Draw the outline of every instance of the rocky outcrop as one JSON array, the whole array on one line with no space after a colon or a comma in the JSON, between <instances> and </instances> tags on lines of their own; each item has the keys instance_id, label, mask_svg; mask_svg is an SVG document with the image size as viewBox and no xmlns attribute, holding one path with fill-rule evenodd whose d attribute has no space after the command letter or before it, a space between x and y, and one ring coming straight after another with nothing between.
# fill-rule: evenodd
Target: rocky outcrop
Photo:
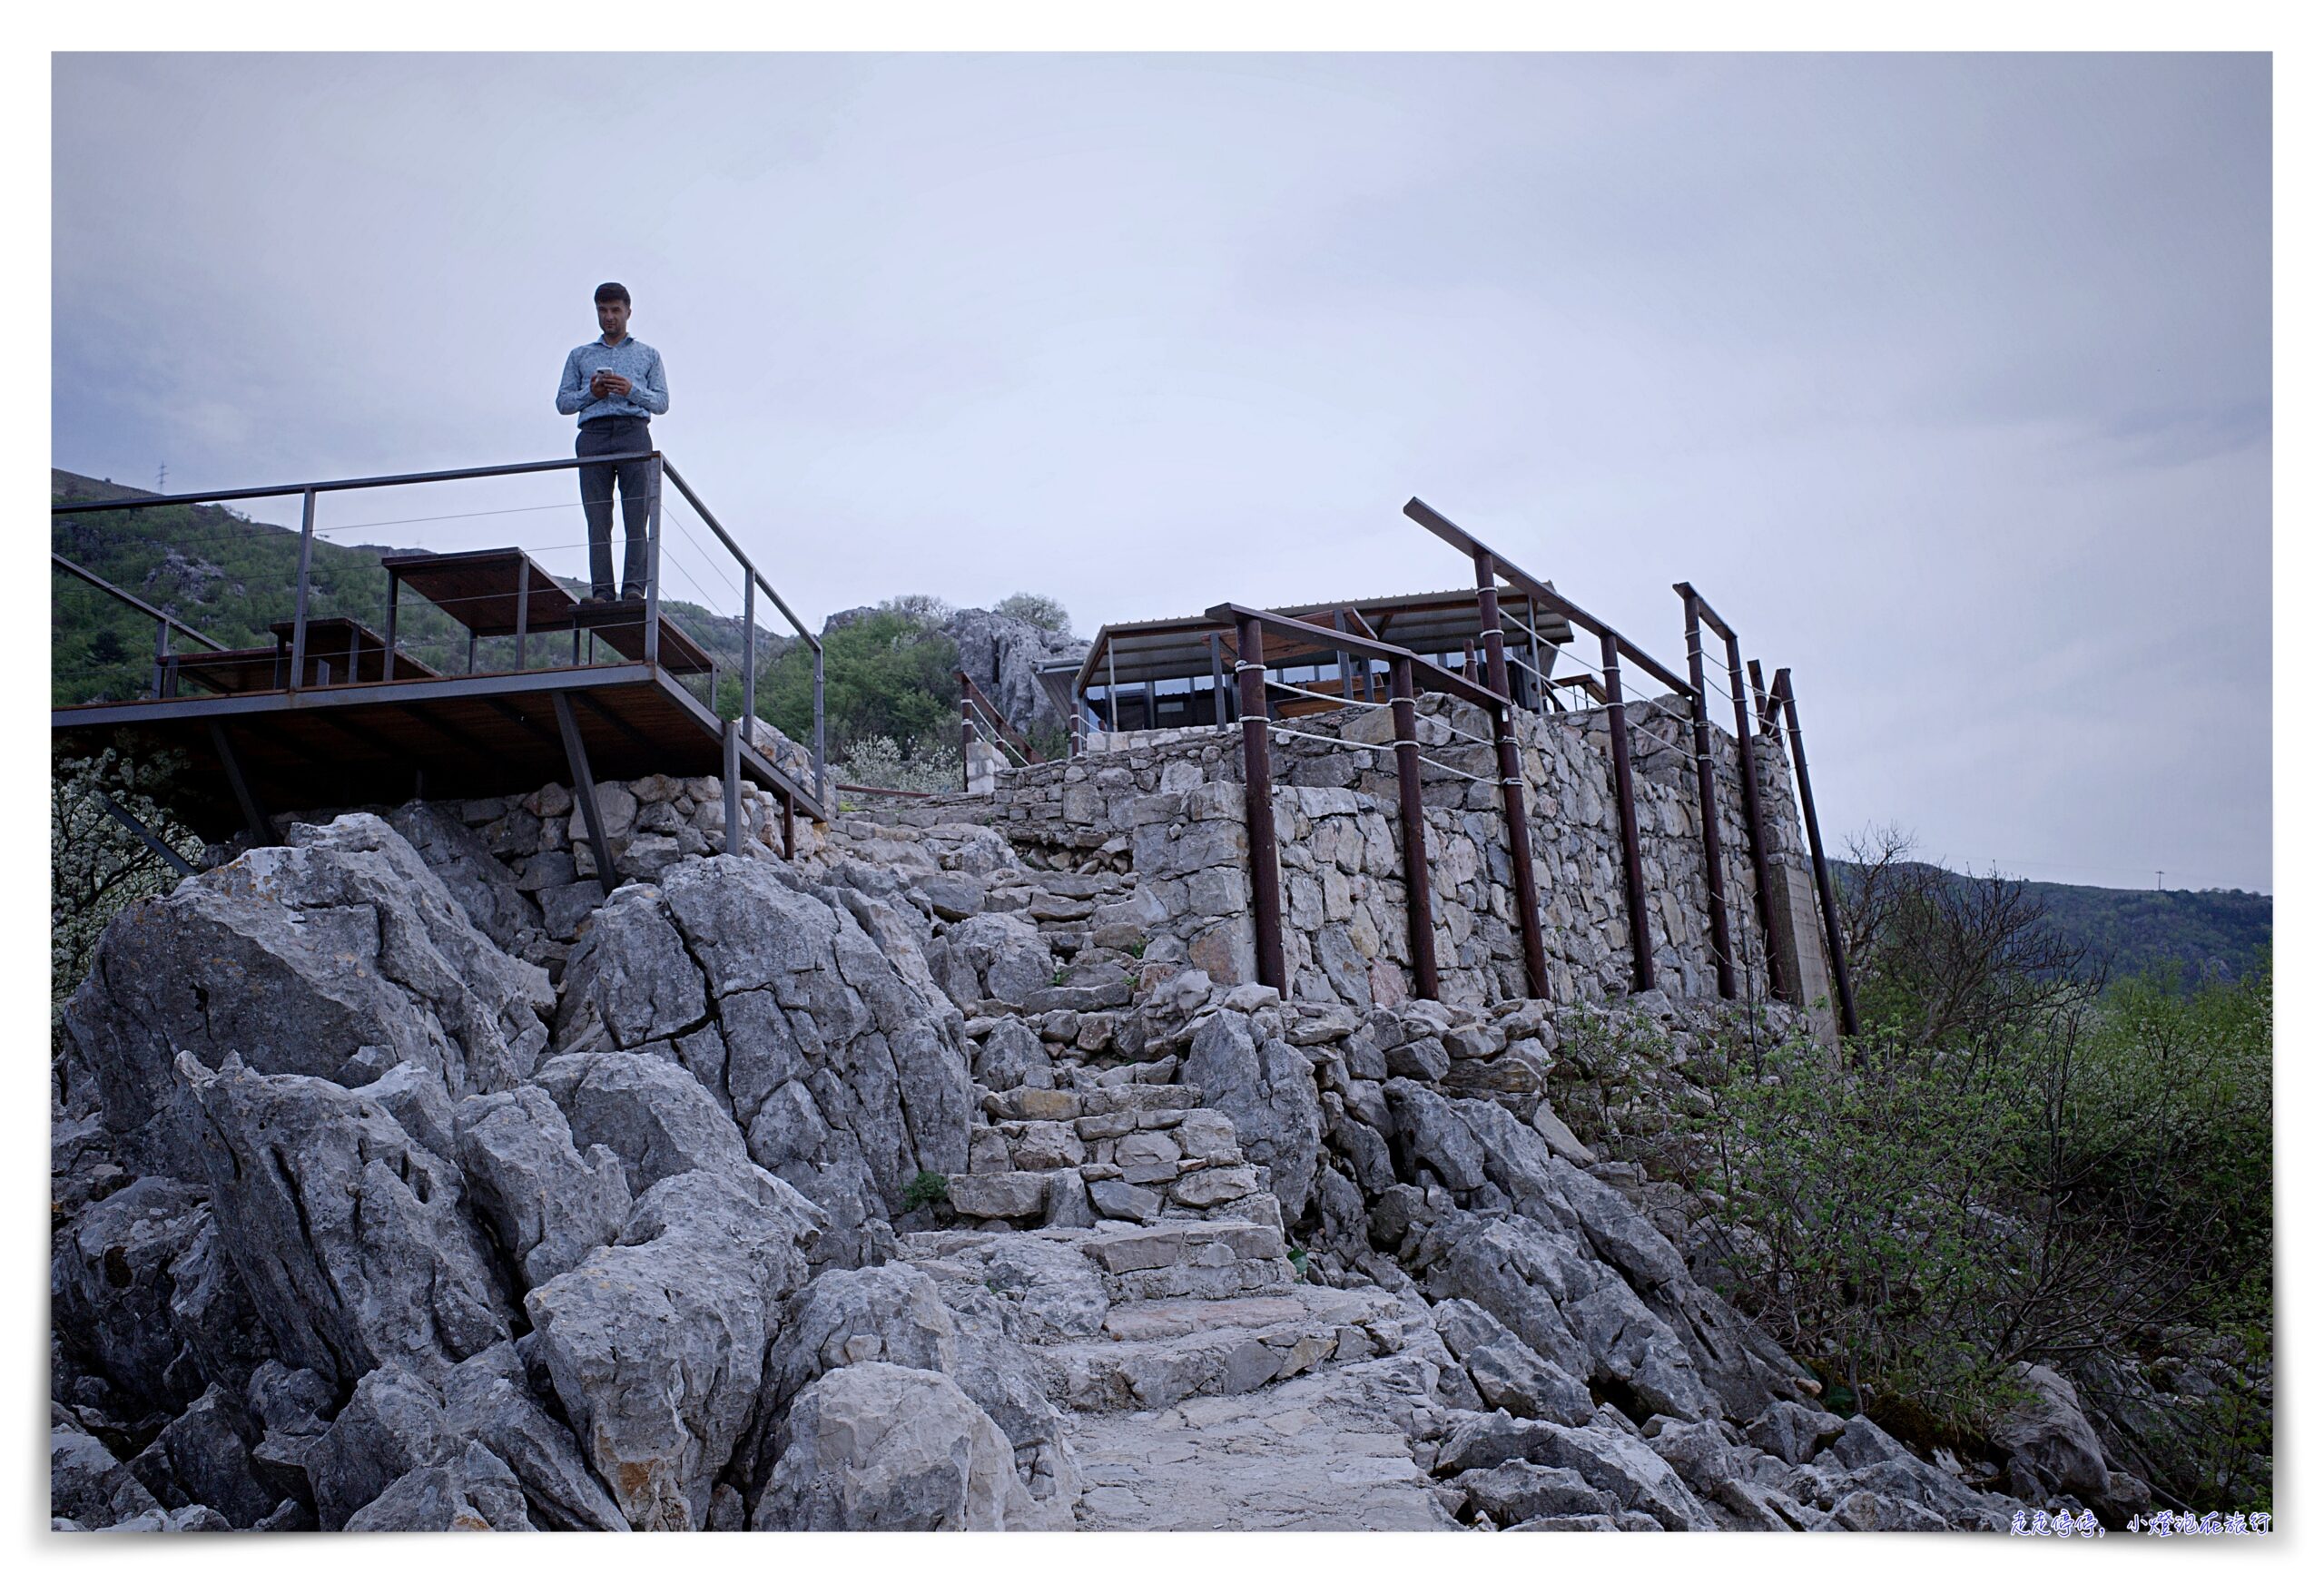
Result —
<instances>
[{"instance_id":1,"label":"rocky outcrop","mask_svg":"<svg viewBox=\"0 0 2324 1583\"><path fill-rule=\"evenodd\" d=\"M1062 728L1067 721L1038 678L1043 665L1064 658L1078 658L1088 650L1088 641L1037 627L1023 620L973 607L953 613L941 628L956 645L958 664L1011 723L1027 732L1039 727Z\"/></svg>"},{"instance_id":2,"label":"rocky outcrop","mask_svg":"<svg viewBox=\"0 0 2324 1583\"><path fill-rule=\"evenodd\" d=\"M570 880L535 846L512 875L501 854L571 816L545 794L527 804L347 816L228 863L117 920L67 1012L54 1078L52 1502L58 1526L136 1529L1007 1529L1171 1525L1797 1529L1992 1527L1999 1499L1803 1392L1798 1368L1689 1269L1670 1204L1559 1119L1560 1027L1542 1002L1355 1010L1216 979L1151 931L1172 903L1092 848L1084 874L1035 870L989 829L842 825L803 845L802 857L676 855L555 927L542 898ZM2110 1479L2073 1401L2039 1377L2011 1448L2016 1481L2056 1492ZM635 783L627 817L640 842L678 816L681 783Z\"/></svg>"}]
</instances>

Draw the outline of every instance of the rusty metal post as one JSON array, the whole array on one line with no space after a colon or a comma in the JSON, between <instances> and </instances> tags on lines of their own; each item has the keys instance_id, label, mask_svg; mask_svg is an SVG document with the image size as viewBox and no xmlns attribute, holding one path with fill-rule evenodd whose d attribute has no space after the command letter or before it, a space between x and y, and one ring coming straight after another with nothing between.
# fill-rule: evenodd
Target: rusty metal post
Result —
<instances>
[{"instance_id":1,"label":"rusty metal post","mask_svg":"<svg viewBox=\"0 0 2324 1583\"><path fill-rule=\"evenodd\" d=\"M1633 988L1641 993L1656 988L1634 792L1634 782L1620 664L1620 642L1610 628L1600 633L1601 654L1624 873L1625 896L1633 966Z\"/></svg>"},{"instance_id":2,"label":"rusty metal post","mask_svg":"<svg viewBox=\"0 0 2324 1583\"><path fill-rule=\"evenodd\" d=\"M787 861L793 857L794 848L793 822L795 809L795 797L787 787L781 793L783 813L782 827L783 857Z\"/></svg>"},{"instance_id":3,"label":"rusty metal post","mask_svg":"<svg viewBox=\"0 0 2324 1583\"><path fill-rule=\"evenodd\" d=\"M1256 618L1244 618L1239 622L1236 679L1242 730L1248 853L1253 896L1256 960L1260 981L1288 996L1283 949L1279 861L1273 810L1262 627Z\"/></svg>"},{"instance_id":4,"label":"rusty metal post","mask_svg":"<svg viewBox=\"0 0 2324 1583\"><path fill-rule=\"evenodd\" d=\"M1775 934L1773 902L1768 869L1768 849L1758 782L1752 711L1745 691L1745 681L1738 640L1730 629L1724 632L1724 644L1738 736L1738 770L1743 788L1743 806L1755 890L1755 909L1758 919L1770 989L1778 998L1796 999L1796 987L1787 983L1782 962L1774 949Z\"/></svg>"},{"instance_id":5,"label":"rusty metal post","mask_svg":"<svg viewBox=\"0 0 2324 1583\"><path fill-rule=\"evenodd\" d=\"M1770 693L1763 679L1760 662L1755 658L1748 663L1749 679L1758 717L1760 733L1780 742L1781 738L1777 718L1777 703Z\"/></svg>"},{"instance_id":6,"label":"rusty metal post","mask_svg":"<svg viewBox=\"0 0 2324 1583\"><path fill-rule=\"evenodd\" d=\"M1524 799L1521 761L1515 737L1513 707L1504 704L1492 709L1498 765L1527 983L1532 998L1549 998L1550 992L1538 892ZM1486 671L1485 685L1505 698L1510 696L1509 674L1498 601L1496 565L1489 553L1480 552L1475 558L1481 631Z\"/></svg>"},{"instance_id":7,"label":"rusty metal post","mask_svg":"<svg viewBox=\"0 0 2324 1583\"><path fill-rule=\"evenodd\" d=\"M1722 998L1736 998L1738 990L1727 909L1722 846L1719 834L1702 646L1699 597L1690 592L1682 595L1686 617L1694 746L1711 927L1718 993Z\"/></svg>"},{"instance_id":8,"label":"rusty metal post","mask_svg":"<svg viewBox=\"0 0 2324 1583\"><path fill-rule=\"evenodd\" d=\"M1413 671L1409 657L1399 657L1392 663L1390 680L1391 713L1394 733L1399 799L1399 821L1405 885L1408 936L1416 997L1427 1000L1441 1000L1441 988L1434 948L1429 870L1426 852L1424 808L1420 771Z\"/></svg>"},{"instance_id":9,"label":"rusty metal post","mask_svg":"<svg viewBox=\"0 0 2324 1583\"><path fill-rule=\"evenodd\" d=\"M1781 708L1789 745L1801 811L1808 837L1813 869L1833 978L1838 998L1842 1033L1853 1037L1860 1030L1833 889L1823 848L1787 666L1776 672L1772 698Z\"/></svg>"}]
</instances>

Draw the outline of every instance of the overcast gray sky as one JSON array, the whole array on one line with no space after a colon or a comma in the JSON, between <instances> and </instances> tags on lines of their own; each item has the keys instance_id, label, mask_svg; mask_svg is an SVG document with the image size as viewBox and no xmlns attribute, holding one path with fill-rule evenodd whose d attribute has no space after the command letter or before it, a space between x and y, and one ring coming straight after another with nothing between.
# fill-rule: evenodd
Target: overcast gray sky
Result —
<instances>
[{"instance_id":1,"label":"overcast gray sky","mask_svg":"<svg viewBox=\"0 0 2324 1583\"><path fill-rule=\"evenodd\" d=\"M61 56L54 68L54 463L147 487L164 460L172 489L472 465L569 452L551 397L563 354L594 333L590 288L624 280L674 391L655 437L806 618L906 591L980 605L1023 587L1060 597L1085 634L1100 622L1463 585L1468 568L1398 513L1416 493L1675 664L1684 655L1676 579L1693 580L1769 664L1793 666L1825 819L1837 831L1893 821L1937 859L2078 882L2270 889L2270 72L2264 56ZM570 542L561 477L424 506L377 497L333 503L335 530L372 542ZM455 526L359 525L471 507L509 514Z\"/></svg>"}]
</instances>

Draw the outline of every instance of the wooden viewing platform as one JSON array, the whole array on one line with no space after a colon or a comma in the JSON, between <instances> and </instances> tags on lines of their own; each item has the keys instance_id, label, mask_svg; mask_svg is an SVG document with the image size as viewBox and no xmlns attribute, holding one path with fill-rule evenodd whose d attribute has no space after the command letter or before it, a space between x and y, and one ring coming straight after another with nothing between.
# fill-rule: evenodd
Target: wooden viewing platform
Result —
<instances>
[{"instance_id":1,"label":"wooden viewing platform","mask_svg":"<svg viewBox=\"0 0 2324 1583\"><path fill-rule=\"evenodd\" d=\"M586 792L598 777L716 776L724 782L733 850L740 784L745 780L776 795L786 810L823 818L820 760L812 781L798 779L686 688L690 676L718 676L714 656L659 607L660 477L668 477L700 510L700 503L655 453L657 483L650 517L648 597L617 602L580 601L519 547L383 556L389 593L386 632L305 611L315 496L323 491L570 467L564 462L234 492L54 505L59 514L298 494L306 497L298 614L272 624L273 647L229 649L54 553L53 562L158 621L154 696L53 708L52 740L61 751L84 755L132 737L183 751L189 766L172 796L173 811L208 841L244 829L266 843L277 840L271 816L307 809L523 794L554 781ZM407 591L438 608L468 634L468 670L445 674L397 650L399 597ZM763 587L815 650L817 738L822 720L821 648L705 510L701 513L745 572L743 684L745 720L755 706L754 594ZM478 639L516 637L514 668L477 670ZM170 653L172 629L209 650ZM613 872L601 831L592 829L603 872Z\"/></svg>"}]
</instances>

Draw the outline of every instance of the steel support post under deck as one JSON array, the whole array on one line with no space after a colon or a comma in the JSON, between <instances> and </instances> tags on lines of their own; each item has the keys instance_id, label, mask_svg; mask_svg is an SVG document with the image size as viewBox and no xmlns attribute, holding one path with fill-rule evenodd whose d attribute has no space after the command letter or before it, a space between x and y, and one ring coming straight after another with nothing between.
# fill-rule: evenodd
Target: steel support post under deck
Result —
<instances>
[{"instance_id":1,"label":"steel support post under deck","mask_svg":"<svg viewBox=\"0 0 2324 1583\"><path fill-rule=\"evenodd\" d=\"M1394 733L1399 800L1399 823L1404 879L1409 949L1417 998L1432 1000L1443 998L1434 947L1430 877L1426 852L1425 822L1417 739L1413 672L1410 658L1399 657L1392 663L1390 677L1391 713Z\"/></svg>"},{"instance_id":2,"label":"steel support post under deck","mask_svg":"<svg viewBox=\"0 0 2324 1583\"><path fill-rule=\"evenodd\" d=\"M1550 994L1536 875L1534 871L1512 706L1503 705L1492 709L1501 787L1529 993L1535 998L1548 998ZM1509 674L1498 602L1496 568L1491 555L1481 551L1475 558L1481 631L1486 671L1485 685L1505 698L1510 696Z\"/></svg>"},{"instance_id":3,"label":"steel support post under deck","mask_svg":"<svg viewBox=\"0 0 2324 1583\"><path fill-rule=\"evenodd\" d=\"M222 724L213 719L210 724L211 739L245 820L247 830L256 845L272 845L277 839L269 818L254 796Z\"/></svg>"},{"instance_id":4,"label":"steel support post under deck","mask_svg":"<svg viewBox=\"0 0 2324 1583\"><path fill-rule=\"evenodd\" d=\"M1629 729L1623 696L1618 637L1610 628L1600 633L1600 649L1623 863L1625 898L1633 966L1633 987L1639 993L1654 989L1655 978L1636 807Z\"/></svg>"},{"instance_id":5,"label":"steel support post under deck","mask_svg":"<svg viewBox=\"0 0 2324 1583\"><path fill-rule=\"evenodd\" d=\"M1722 845L1719 833L1705 677L1699 597L1690 593L1684 595L1690 686L1692 691L1692 731L1713 946L1718 993L1722 998L1736 998L1738 989L1727 909Z\"/></svg>"},{"instance_id":6,"label":"steel support post under deck","mask_svg":"<svg viewBox=\"0 0 2324 1583\"><path fill-rule=\"evenodd\" d=\"M135 836L153 852L162 859L182 877L190 877L197 871L185 859L164 842L147 826L106 793L99 792L99 800L104 811Z\"/></svg>"},{"instance_id":7,"label":"steel support post under deck","mask_svg":"<svg viewBox=\"0 0 2324 1583\"><path fill-rule=\"evenodd\" d=\"M615 875L609 845L604 831L603 818L596 794L596 784L567 693L559 692L550 694L573 782L576 798L582 807L602 891L609 897L615 886Z\"/></svg>"},{"instance_id":8,"label":"steel support post under deck","mask_svg":"<svg viewBox=\"0 0 2324 1583\"><path fill-rule=\"evenodd\" d=\"M1238 628L1237 690L1242 726L1246 816L1257 968L1260 981L1287 997L1288 988L1283 951L1279 860L1273 811L1262 629L1256 618L1243 618Z\"/></svg>"}]
</instances>

